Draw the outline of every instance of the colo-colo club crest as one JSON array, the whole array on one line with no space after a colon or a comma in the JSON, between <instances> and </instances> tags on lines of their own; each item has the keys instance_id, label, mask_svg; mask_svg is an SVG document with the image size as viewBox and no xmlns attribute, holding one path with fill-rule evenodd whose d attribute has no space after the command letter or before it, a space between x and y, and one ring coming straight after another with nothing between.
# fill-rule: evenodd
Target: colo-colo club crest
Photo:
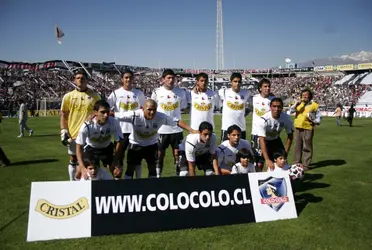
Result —
<instances>
[{"instance_id":1,"label":"colo-colo club crest","mask_svg":"<svg viewBox=\"0 0 372 250\"><path fill-rule=\"evenodd\" d=\"M289 199L287 195L287 189L286 182L284 178L278 178L270 177L266 179L258 181L260 194L261 196L261 204L264 204L270 206L273 210L278 211L281 209L284 204L285 203L289 201Z\"/></svg>"}]
</instances>

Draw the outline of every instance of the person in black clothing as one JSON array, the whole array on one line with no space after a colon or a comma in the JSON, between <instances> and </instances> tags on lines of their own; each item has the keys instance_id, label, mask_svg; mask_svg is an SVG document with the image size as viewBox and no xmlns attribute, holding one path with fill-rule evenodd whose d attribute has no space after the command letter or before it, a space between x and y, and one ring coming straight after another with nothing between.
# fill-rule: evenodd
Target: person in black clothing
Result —
<instances>
[{"instance_id":1,"label":"person in black clothing","mask_svg":"<svg viewBox=\"0 0 372 250\"><path fill-rule=\"evenodd\" d=\"M354 108L354 104L352 104L348 111L349 115L347 119L347 123L348 122L350 127L352 127L352 123L353 121L354 115L356 111Z\"/></svg>"},{"instance_id":2,"label":"person in black clothing","mask_svg":"<svg viewBox=\"0 0 372 250\"><path fill-rule=\"evenodd\" d=\"M10 165L10 161L5 154L0 145L0 166L5 167L5 166L9 166Z\"/></svg>"}]
</instances>

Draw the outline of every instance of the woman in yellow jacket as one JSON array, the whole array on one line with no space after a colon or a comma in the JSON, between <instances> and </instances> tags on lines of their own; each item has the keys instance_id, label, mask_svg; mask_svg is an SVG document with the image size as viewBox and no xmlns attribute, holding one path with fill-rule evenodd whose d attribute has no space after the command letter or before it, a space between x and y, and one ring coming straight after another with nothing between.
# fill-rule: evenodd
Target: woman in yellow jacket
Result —
<instances>
[{"instance_id":1,"label":"woman in yellow jacket","mask_svg":"<svg viewBox=\"0 0 372 250\"><path fill-rule=\"evenodd\" d=\"M294 159L293 163L300 163L304 166L304 170L308 170L312 159L313 151L313 145L314 127L320 124L321 119L321 115L319 109L319 105L314 101L312 101L313 95L309 89L301 90L301 99L296 101L291 108L291 113L295 112L294 129L295 127L294 139L295 143L294 152Z\"/></svg>"}]
</instances>

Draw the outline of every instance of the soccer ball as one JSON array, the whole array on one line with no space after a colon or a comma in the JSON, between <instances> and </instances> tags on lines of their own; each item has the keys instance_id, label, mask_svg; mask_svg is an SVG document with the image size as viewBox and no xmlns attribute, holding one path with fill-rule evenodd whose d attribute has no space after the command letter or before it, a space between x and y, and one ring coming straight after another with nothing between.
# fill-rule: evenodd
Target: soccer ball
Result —
<instances>
[{"instance_id":1,"label":"soccer ball","mask_svg":"<svg viewBox=\"0 0 372 250\"><path fill-rule=\"evenodd\" d=\"M316 113L314 112L310 112L307 114L307 118L311 121L314 122L316 118Z\"/></svg>"},{"instance_id":2,"label":"soccer ball","mask_svg":"<svg viewBox=\"0 0 372 250\"><path fill-rule=\"evenodd\" d=\"M304 171L301 165L299 164L293 164L289 169L289 175L292 180L301 179L302 179L304 175Z\"/></svg>"}]
</instances>

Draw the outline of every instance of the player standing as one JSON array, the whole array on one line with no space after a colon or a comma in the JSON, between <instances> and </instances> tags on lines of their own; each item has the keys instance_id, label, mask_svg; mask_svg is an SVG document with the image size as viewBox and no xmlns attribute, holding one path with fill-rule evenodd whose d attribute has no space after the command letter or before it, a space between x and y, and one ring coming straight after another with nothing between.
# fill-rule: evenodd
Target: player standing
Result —
<instances>
[{"instance_id":1,"label":"player standing","mask_svg":"<svg viewBox=\"0 0 372 250\"><path fill-rule=\"evenodd\" d=\"M256 171L262 171L264 165L264 160L258 139L258 125L260 122L262 116L270 111L270 103L274 96L270 93L271 88L271 84L269 80L264 78L260 81L258 85L258 89L259 93L253 96L252 100L250 105L253 111L252 118L252 130L251 134L252 146L254 150L255 155Z\"/></svg>"},{"instance_id":2,"label":"player standing","mask_svg":"<svg viewBox=\"0 0 372 250\"><path fill-rule=\"evenodd\" d=\"M143 92L141 90L134 88L134 74L131 70L126 70L121 74L122 86L111 93L106 101L110 104L111 109L114 113L115 117L116 116L123 113L129 111L134 111L139 109L143 106L146 99ZM121 121L119 121L123 136L123 144L122 153L119 160L120 165L123 165L124 160L125 152L129 144L129 136L132 131L132 127L131 124ZM141 166L140 164L136 170L136 177L139 178L141 177Z\"/></svg>"},{"instance_id":3,"label":"player standing","mask_svg":"<svg viewBox=\"0 0 372 250\"><path fill-rule=\"evenodd\" d=\"M162 86L154 90L152 94L151 98L157 102L157 111L165 114L169 116L181 119L181 109L187 108L187 103L185 91L175 86L175 74L172 70L168 69L163 72L162 77ZM166 149L171 145L173 153L175 167L177 172L178 160L178 147L181 142L183 138L182 128L176 125L172 126L166 125L162 125L158 131L159 135L159 141L158 164L156 168L157 176L158 178L161 177L162 172L164 163L164 158L166 153Z\"/></svg>"},{"instance_id":4,"label":"player standing","mask_svg":"<svg viewBox=\"0 0 372 250\"><path fill-rule=\"evenodd\" d=\"M208 86L208 75L205 73L201 73L196 76L196 85L194 89L189 93L189 99L191 103L190 116L190 125L192 129L197 130L199 129L199 125L205 121L210 122L214 130L214 109L219 106L219 98L217 94L213 91L207 88Z\"/></svg>"},{"instance_id":5,"label":"player standing","mask_svg":"<svg viewBox=\"0 0 372 250\"><path fill-rule=\"evenodd\" d=\"M76 71L74 74L74 82L77 87L75 90L71 91L64 95L61 106L61 115L60 122L61 134L61 138L62 144L68 147L69 160L68 171L70 180L75 180L76 168L78 164L76 153L76 145L75 140L82 125L92 113L95 102L99 100L100 98L99 94L87 88L87 83L88 81L86 72L82 71Z\"/></svg>"},{"instance_id":6,"label":"player standing","mask_svg":"<svg viewBox=\"0 0 372 250\"><path fill-rule=\"evenodd\" d=\"M248 90L241 90L242 78L241 73L232 73L230 80L231 88L219 90L219 99L223 102L222 117L222 121L221 142L228 140L227 130L230 126L235 124L240 127L241 131L240 135L242 139L246 139L246 123L245 112L250 95Z\"/></svg>"},{"instance_id":7,"label":"player standing","mask_svg":"<svg viewBox=\"0 0 372 250\"><path fill-rule=\"evenodd\" d=\"M28 114L28 110L27 105L23 99L20 99L19 101L20 105L19 114L19 125L20 135L18 136L19 138L24 137L24 130L28 131L29 132L29 136L32 136L33 134L33 130L27 126Z\"/></svg>"}]
</instances>

